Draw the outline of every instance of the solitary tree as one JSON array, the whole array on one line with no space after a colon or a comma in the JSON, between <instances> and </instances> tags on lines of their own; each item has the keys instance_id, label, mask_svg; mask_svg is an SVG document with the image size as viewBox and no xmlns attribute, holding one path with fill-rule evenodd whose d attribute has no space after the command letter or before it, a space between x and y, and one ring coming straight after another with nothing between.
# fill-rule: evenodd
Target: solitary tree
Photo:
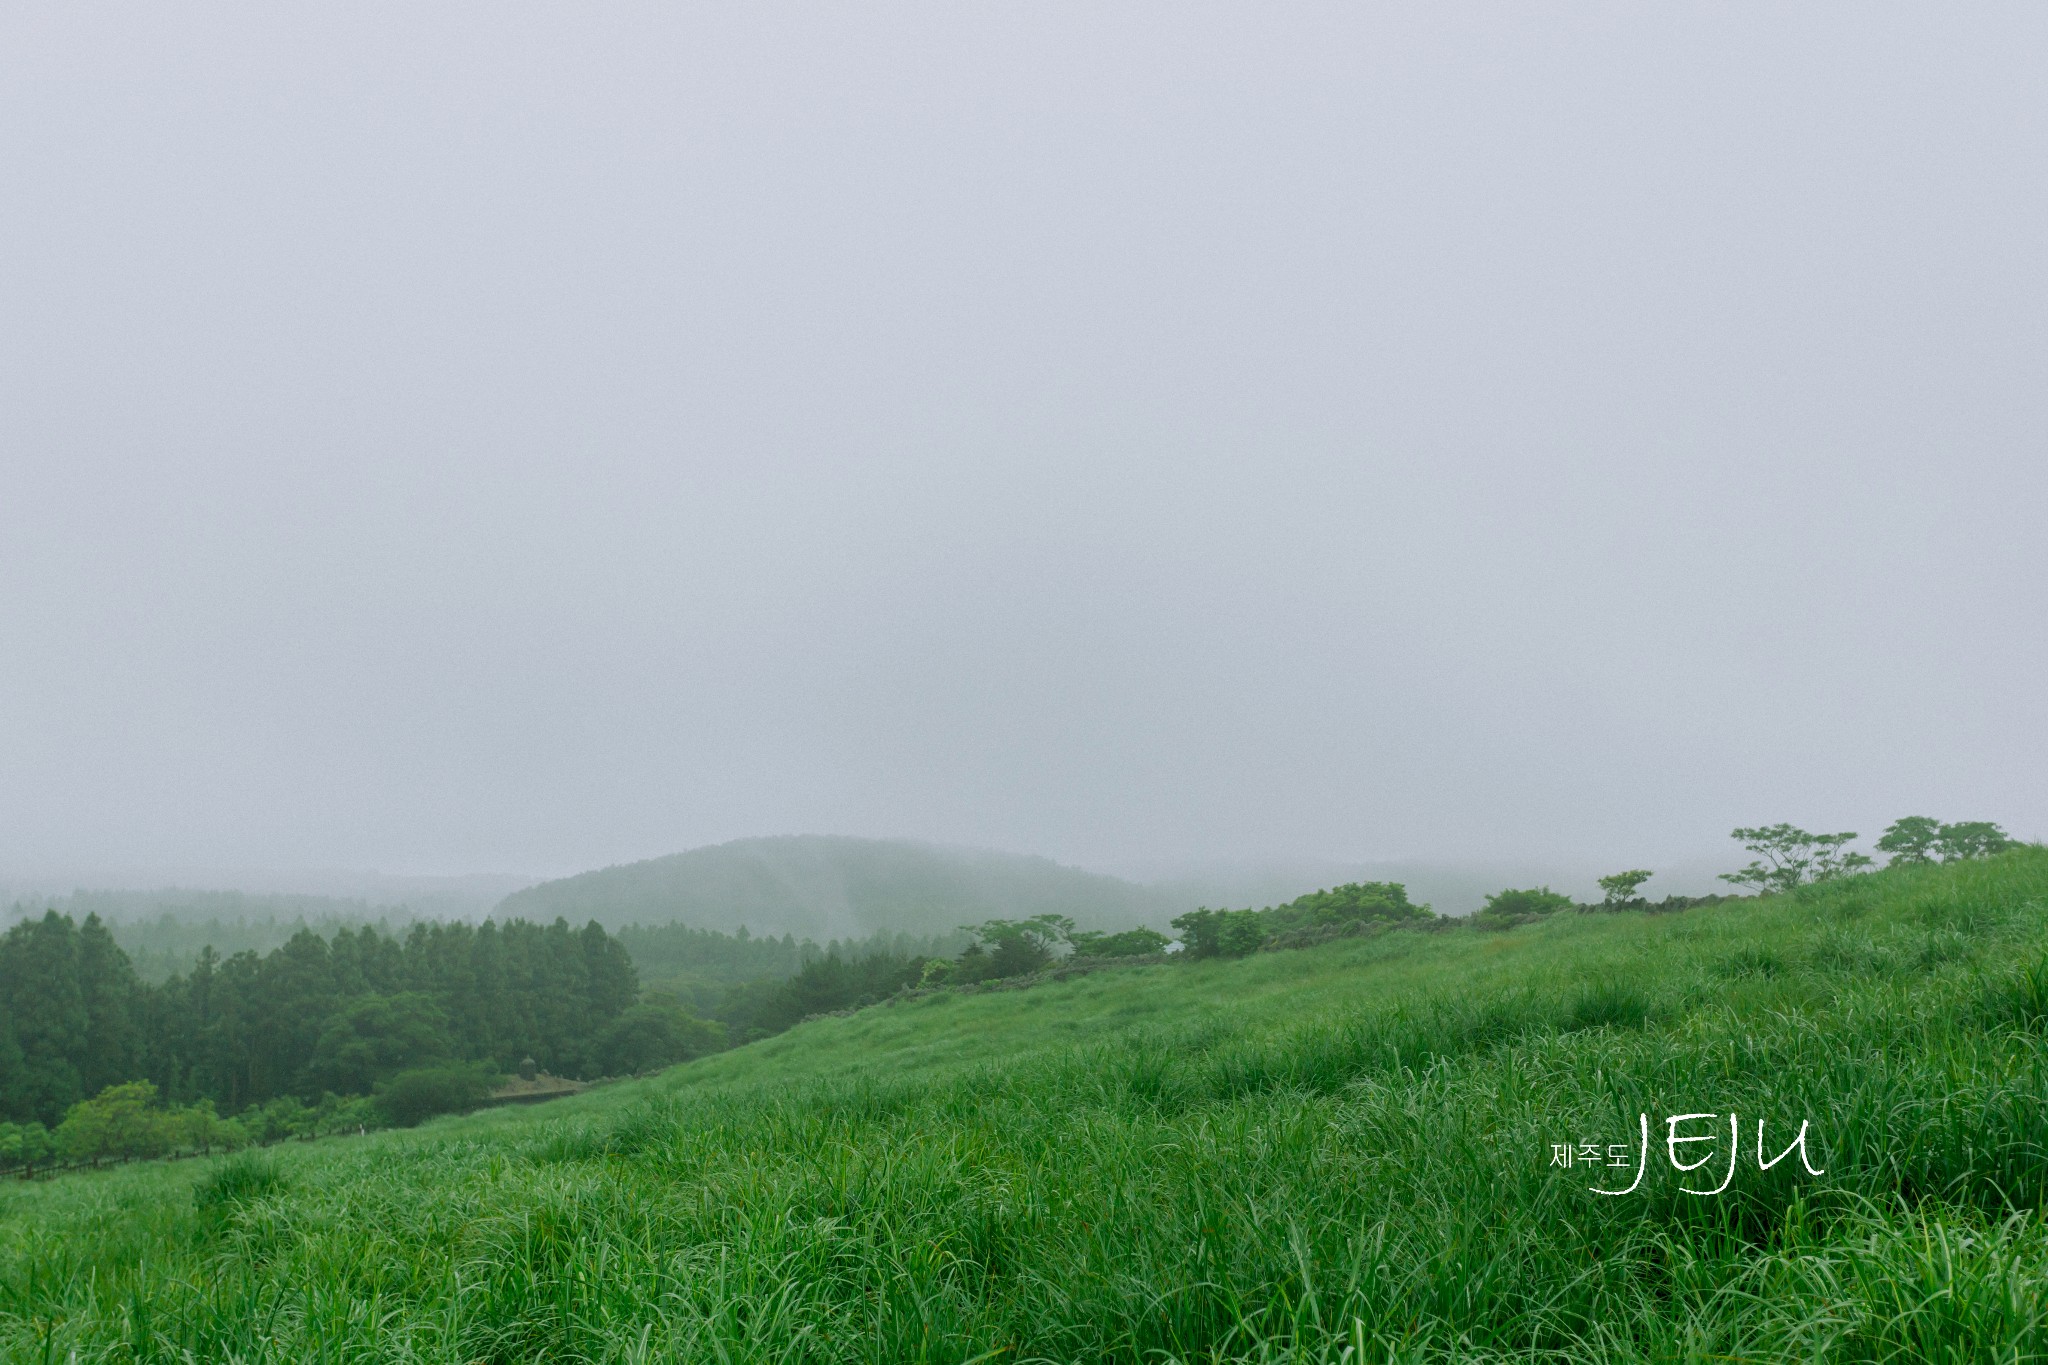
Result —
<instances>
[{"instance_id":1,"label":"solitary tree","mask_svg":"<svg viewBox=\"0 0 2048 1365\"><path fill-rule=\"evenodd\" d=\"M1756 887L1762 893L1786 892L1806 883L1831 880L1870 867L1872 860L1865 854L1845 851L1845 846L1859 836L1854 832L1817 835L1783 822L1773 826L1735 829L1730 836L1742 842L1746 850L1762 856L1736 873L1720 874L1723 881Z\"/></svg>"},{"instance_id":2,"label":"solitary tree","mask_svg":"<svg viewBox=\"0 0 2048 1365\"><path fill-rule=\"evenodd\" d=\"M961 926L963 932L973 934L988 953L988 975L999 978L1019 976L1035 971L1053 959L1059 948L1069 942L1074 930L1072 918L1045 912L1022 921L990 920L978 926Z\"/></svg>"},{"instance_id":3,"label":"solitary tree","mask_svg":"<svg viewBox=\"0 0 2048 1365\"><path fill-rule=\"evenodd\" d=\"M1597 879L1604 894L1603 906L1608 909L1630 908L1642 904L1642 899L1638 893L1641 886L1655 874L1649 869L1633 869Z\"/></svg>"},{"instance_id":4,"label":"solitary tree","mask_svg":"<svg viewBox=\"0 0 2048 1365\"><path fill-rule=\"evenodd\" d=\"M1933 862L1942 827L1939 821L1923 816L1910 816L1894 821L1876 842L1877 849L1890 855L1889 866L1926 864Z\"/></svg>"}]
</instances>

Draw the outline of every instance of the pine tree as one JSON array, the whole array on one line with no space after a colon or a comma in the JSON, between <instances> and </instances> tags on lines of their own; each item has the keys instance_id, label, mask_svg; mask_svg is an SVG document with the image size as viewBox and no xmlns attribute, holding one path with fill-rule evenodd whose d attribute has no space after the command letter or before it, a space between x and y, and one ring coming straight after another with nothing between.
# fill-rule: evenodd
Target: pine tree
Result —
<instances>
[{"instance_id":1,"label":"pine tree","mask_svg":"<svg viewBox=\"0 0 2048 1365\"><path fill-rule=\"evenodd\" d=\"M77 936L78 983L86 1020L83 1050L77 1061L83 1093L95 1095L109 1088L135 1079L141 1070L140 1039L134 1012L139 986L128 959L96 913L88 915Z\"/></svg>"},{"instance_id":2,"label":"pine tree","mask_svg":"<svg viewBox=\"0 0 2048 1365\"><path fill-rule=\"evenodd\" d=\"M50 910L39 920L23 920L0 938L0 1003L7 1007L23 1060L12 1075L0 1079L6 1090L0 1097L9 1117L30 1117L51 1126L85 1094L77 1061L84 1054L89 1020L79 985L77 932L71 920Z\"/></svg>"}]
</instances>

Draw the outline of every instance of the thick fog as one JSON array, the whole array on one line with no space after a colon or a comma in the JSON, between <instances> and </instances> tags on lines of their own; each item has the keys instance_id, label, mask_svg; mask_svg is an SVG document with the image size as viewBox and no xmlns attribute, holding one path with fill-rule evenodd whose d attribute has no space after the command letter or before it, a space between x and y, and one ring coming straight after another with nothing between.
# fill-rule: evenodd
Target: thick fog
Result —
<instances>
[{"instance_id":1,"label":"thick fog","mask_svg":"<svg viewBox=\"0 0 2048 1365\"><path fill-rule=\"evenodd\" d=\"M1731 825L1780 820L1866 834L1909 812L2048 834L2048 382L2048 9L2008 7L915 5L269 6L14 6L0 35L0 872L235 866L555 874L751 834L818 831L989 845L1113 869L1284 859L1721 857Z\"/></svg>"}]
</instances>

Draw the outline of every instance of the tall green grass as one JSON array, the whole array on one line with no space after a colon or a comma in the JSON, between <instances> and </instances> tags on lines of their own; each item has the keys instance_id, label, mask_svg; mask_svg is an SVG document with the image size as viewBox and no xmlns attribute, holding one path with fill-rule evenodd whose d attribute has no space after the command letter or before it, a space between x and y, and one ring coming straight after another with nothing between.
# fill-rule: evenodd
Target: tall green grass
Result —
<instances>
[{"instance_id":1,"label":"tall green grass","mask_svg":"<svg viewBox=\"0 0 2048 1365\"><path fill-rule=\"evenodd\" d=\"M1572 916L1503 933L1400 933L1242 961L1128 969L1006 993L931 997L810 1024L769 1042L541 1111L483 1114L410 1132L292 1147L239 1166L188 1162L65 1178L0 1194L0 1352L27 1361L742 1361L2029 1360L2048 1357L2048 852L2032 848L1979 864L1904 871L1672 916ZM1689 1196L1655 1149L1665 1114L1730 1111L1769 1121L1773 1154L1809 1118L1816 1178L1790 1158L1766 1174L1739 1166L1725 1195ZM1633 1142L1643 1112L1657 1129L1641 1189L1617 1199L1587 1193L1588 1174L1550 1165L1553 1142Z\"/></svg>"}]
</instances>

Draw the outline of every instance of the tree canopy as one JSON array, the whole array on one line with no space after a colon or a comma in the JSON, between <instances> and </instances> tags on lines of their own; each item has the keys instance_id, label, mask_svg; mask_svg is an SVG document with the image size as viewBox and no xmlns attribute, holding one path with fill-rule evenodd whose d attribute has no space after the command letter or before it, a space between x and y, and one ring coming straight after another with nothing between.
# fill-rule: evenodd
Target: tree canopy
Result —
<instances>
[{"instance_id":1,"label":"tree canopy","mask_svg":"<svg viewBox=\"0 0 2048 1365\"><path fill-rule=\"evenodd\" d=\"M1860 836L1853 832L1813 834L1785 822L1770 826L1734 829L1731 836L1741 842L1746 850L1760 856L1738 872L1720 874L1721 880L1753 887L1761 893L1785 892L1804 884L1831 880L1871 866L1872 860L1865 854L1847 851L1846 846Z\"/></svg>"},{"instance_id":2,"label":"tree canopy","mask_svg":"<svg viewBox=\"0 0 2048 1365\"><path fill-rule=\"evenodd\" d=\"M1378 925L1391 926L1426 922L1435 918L1429 906L1411 904L1403 884L1386 882L1350 883L1308 894L1280 906L1257 910L1215 910L1201 908L1173 919L1172 925L1181 931L1184 950L1191 958L1244 956L1263 947L1289 942L1303 942Z\"/></svg>"},{"instance_id":3,"label":"tree canopy","mask_svg":"<svg viewBox=\"0 0 2048 1365\"><path fill-rule=\"evenodd\" d=\"M185 1105L204 1098L230 1113L285 1097L309 1105L328 1093L365 1095L399 1072L442 1063L477 1063L508 1072L528 1055L556 1075L604 1075L613 1023L639 1000L638 976L623 947L594 922L577 931L565 923L414 924L401 940L371 927L342 928L328 938L304 929L270 953L240 952L224 959L204 949L191 970L155 985L139 981L97 915L80 924L54 911L13 925L0 940L0 1117L57 1126L75 1105L131 1082L149 1082L161 1104Z\"/></svg>"}]
</instances>

